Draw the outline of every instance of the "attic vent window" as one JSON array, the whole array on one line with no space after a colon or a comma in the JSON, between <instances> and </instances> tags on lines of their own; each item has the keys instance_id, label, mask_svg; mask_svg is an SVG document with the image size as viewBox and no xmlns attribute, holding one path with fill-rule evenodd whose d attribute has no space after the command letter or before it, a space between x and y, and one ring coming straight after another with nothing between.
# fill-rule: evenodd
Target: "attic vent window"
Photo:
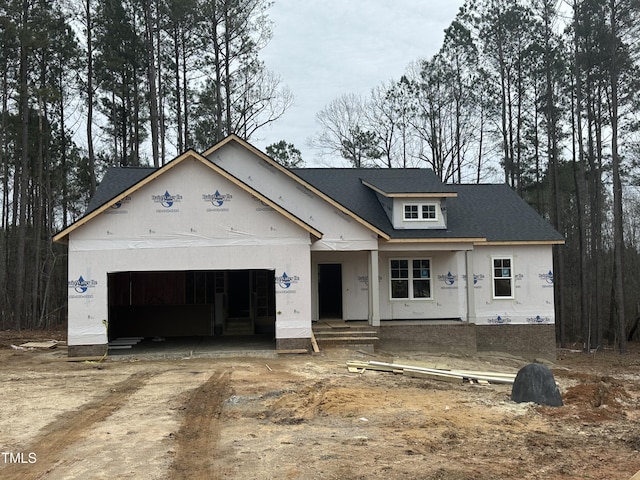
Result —
<instances>
[{"instance_id":1,"label":"attic vent window","mask_svg":"<svg viewBox=\"0 0 640 480\"><path fill-rule=\"evenodd\" d=\"M430 220L432 221L437 220L437 207L435 203L429 203L427 204L404 204L404 217L403 217L405 221L419 221Z\"/></svg>"}]
</instances>

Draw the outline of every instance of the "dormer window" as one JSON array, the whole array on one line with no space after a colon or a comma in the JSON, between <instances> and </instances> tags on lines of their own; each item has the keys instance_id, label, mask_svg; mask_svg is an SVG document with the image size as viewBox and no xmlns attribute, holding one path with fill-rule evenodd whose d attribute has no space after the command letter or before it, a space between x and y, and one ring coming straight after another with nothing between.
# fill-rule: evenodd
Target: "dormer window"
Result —
<instances>
[{"instance_id":1,"label":"dormer window","mask_svg":"<svg viewBox=\"0 0 640 480\"><path fill-rule=\"evenodd\" d=\"M436 213L436 205L434 204L424 204L420 207L422 207L422 219L430 220L434 220L437 218Z\"/></svg>"},{"instance_id":2,"label":"dormer window","mask_svg":"<svg viewBox=\"0 0 640 480\"><path fill-rule=\"evenodd\" d=\"M416 220L419 218L418 215L418 207L417 203L412 205L404 205L404 219L407 220Z\"/></svg>"},{"instance_id":3,"label":"dormer window","mask_svg":"<svg viewBox=\"0 0 640 480\"><path fill-rule=\"evenodd\" d=\"M422 221L429 220L433 221L437 220L437 205L434 203L413 203L411 204L404 204L404 217L403 217L405 221Z\"/></svg>"}]
</instances>

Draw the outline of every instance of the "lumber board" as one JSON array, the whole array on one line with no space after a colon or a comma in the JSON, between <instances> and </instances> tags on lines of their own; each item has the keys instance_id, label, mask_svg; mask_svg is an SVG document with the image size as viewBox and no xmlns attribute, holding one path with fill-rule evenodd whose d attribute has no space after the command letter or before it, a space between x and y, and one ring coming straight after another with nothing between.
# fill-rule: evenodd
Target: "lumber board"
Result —
<instances>
[{"instance_id":1,"label":"lumber board","mask_svg":"<svg viewBox=\"0 0 640 480\"><path fill-rule=\"evenodd\" d=\"M351 362L347 362L347 366L356 368L387 372L393 372L393 368L383 366L371 365L367 362L353 361L349 361Z\"/></svg>"},{"instance_id":2,"label":"lumber board","mask_svg":"<svg viewBox=\"0 0 640 480\"><path fill-rule=\"evenodd\" d=\"M380 337L358 336L343 336L339 337L324 338L323 340L332 341L351 341L351 343L356 343L360 342L367 343L373 341L378 341Z\"/></svg>"},{"instance_id":3,"label":"lumber board","mask_svg":"<svg viewBox=\"0 0 640 480\"><path fill-rule=\"evenodd\" d=\"M422 378L426 378L453 383L463 383L463 378L455 375L451 375L446 373L441 373L425 372L417 370L409 369L403 369L403 375L411 377Z\"/></svg>"},{"instance_id":4,"label":"lumber board","mask_svg":"<svg viewBox=\"0 0 640 480\"><path fill-rule=\"evenodd\" d=\"M314 352L317 353L321 352L320 351L316 338L312 330L311 337L312 347Z\"/></svg>"},{"instance_id":5,"label":"lumber board","mask_svg":"<svg viewBox=\"0 0 640 480\"><path fill-rule=\"evenodd\" d=\"M437 378L441 379L448 378L456 378L460 381L466 380L480 382L487 382L495 384L514 384L515 375L495 372L476 372L449 370L435 369L410 365L398 364L383 362L371 361L367 362L351 361L346 363L348 367L396 373L401 372L408 371L410 375L417 375L421 374L425 376L431 374L433 378Z\"/></svg>"},{"instance_id":6,"label":"lumber board","mask_svg":"<svg viewBox=\"0 0 640 480\"><path fill-rule=\"evenodd\" d=\"M510 378L515 379L516 375L515 373L494 372L480 371L467 370L449 369L445 369L448 371L455 372L459 374L463 374L475 376L482 376L499 377Z\"/></svg>"},{"instance_id":7,"label":"lumber board","mask_svg":"<svg viewBox=\"0 0 640 480\"><path fill-rule=\"evenodd\" d=\"M394 368L406 368L425 372L438 373L447 373L453 375L457 375L463 378L478 380L485 380L491 383L496 383L513 384L514 380L513 378L500 377L498 376L484 375L460 374L453 371L446 371L424 368L416 367L409 365L401 365L382 362L370 361L369 363L373 365L379 365Z\"/></svg>"},{"instance_id":8,"label":"lumber board","mask_svg":"<svg viewBox=\"0 0 640 480\"><path fill-rule=\"evenodd\" d=\"M329 337L336 336L343 336L348 332L342 329L337 329L337 331L325 330L319 331L317 332L318 336L325 336ZM376 336L378 332L374 330L358 330L354 329L348 331L349 333L356 334L363 336Z\"/></svg>"},{"instance_id":9,"label":"lumber board","mask_svg":"<svg viewBox=\"0 0 640 480\"><path fill-rule=\"evenodd\" d=\"M277 352L275 353L282 354L305 354L309 353L307 349L280 349L275 351Z\"/></svg>"},{"instance_id":10,"label":"lumber board","mask_svg":"<svg viewBox=\"0 0 640 480\"><path fill-rule=\"evenodd\" d=\"M52 349L57 347L59 342L55 340L50 340L48 341L43 341L39 342L35 341L27 342L20 345L20 347L29 348L39 348Z\"/></svg>"}]
</instances>

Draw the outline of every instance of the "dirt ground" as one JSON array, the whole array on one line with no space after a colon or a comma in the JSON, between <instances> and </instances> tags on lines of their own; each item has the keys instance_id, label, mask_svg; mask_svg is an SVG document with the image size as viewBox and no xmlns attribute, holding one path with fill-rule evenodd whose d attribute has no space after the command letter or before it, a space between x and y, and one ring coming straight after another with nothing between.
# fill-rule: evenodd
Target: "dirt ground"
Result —
<instances>
[{"instance_id":1,"label":"dirt ground","mask_svg":"<svg viewBox=\"0 0 640 480\"><path fill-rule=\"evenodd\" d=\"M640 345L630 345L632 353L622 356L610 351L588 355L560 349L557 362L550 364L566 406L555 408L510 402L511 386L452 383L381 372L348 373L347 360L377 360L419 365L515 373L528 362L508 355L430 355L417 352L367 352L334 348L311 355L277 355L168 359L154 357L66 363L64 342L54 349L15 350L10 346L46 338L65 339L62 332L4 332L0 333L0 479L429 479L476 480L499 479L630 479L640 468Z\"/></svg>"}]
</instances>

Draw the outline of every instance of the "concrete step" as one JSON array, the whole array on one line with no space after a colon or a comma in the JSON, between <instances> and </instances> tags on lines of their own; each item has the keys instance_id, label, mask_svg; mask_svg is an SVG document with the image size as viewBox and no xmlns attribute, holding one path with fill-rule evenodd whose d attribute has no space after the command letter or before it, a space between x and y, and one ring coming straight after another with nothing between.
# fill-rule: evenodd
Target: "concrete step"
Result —
<instances>
[{"instance_id":1,"label":"concrete step","mask_svg":"<svg viewBox=\"0 0 640 480\"><path fill-rule=\"evenodd\" d=\"M236 320L228 320L224 327L224 335L250 335L254 334L254 328L253 324L250 320L242 319Z\"/></svg>"},{"instance_id":2,"label":"concrete step","mask_svg":"<svg viewBox=\"0 0 640 480\"><path fill-rule=\"evenodd\" d=\"M374 347L379 343L378 329L366 324L350 324L343 322L319 322L313 325L313 329L314 335L319 346L333 346L340 345L349 346L353 345Z\"/></svg>"},{"instance_id":3,"label":"concrete step","mask_svg":"<svg viewBox=\"0 0 640 480\"><path fill-rule=\"evenodd\" d=\"M365 329L361 330L341 330L333 331L319 330L313 329L314 333L317 338L323 337L324 338L344 336L376 336L379 332L376 330Z\"/></svg>"},{"instance_id":4,"label":"concrete step","mask_svg":"<svg viewBox=\"0 0 640 480\"><path fill-rule=\"evenodd\" d=\"M351 344L377 344L380 338L371 336L367 337L357 336L345 336L343 337L338 337L324 338L316 337L317 345L328 345Z\"/></svg>"}]
</instances>

